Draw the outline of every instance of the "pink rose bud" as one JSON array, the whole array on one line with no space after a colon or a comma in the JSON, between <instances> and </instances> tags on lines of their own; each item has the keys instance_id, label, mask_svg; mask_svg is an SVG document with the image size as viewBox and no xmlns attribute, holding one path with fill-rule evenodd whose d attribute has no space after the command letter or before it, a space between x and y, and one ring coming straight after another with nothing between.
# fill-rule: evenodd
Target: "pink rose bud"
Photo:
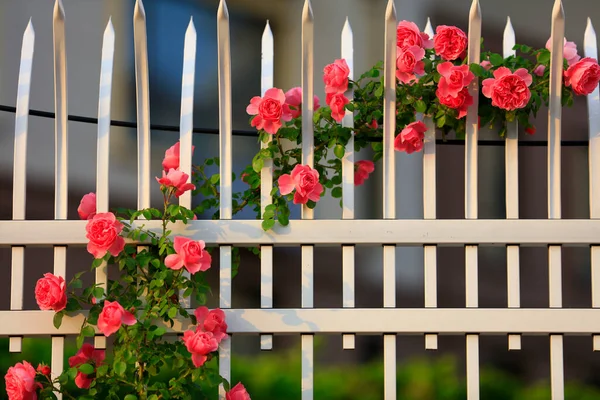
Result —
<instances>
[{"instance_id":1,"label":"pink rose bud","mask_svg":"<svg viewBox=\"0 0 600 400\"><path fill-rule=\"evenodd\" d=\"M373 161L368 160L362 160L355 162L355 166L356 170L354 176L354 182L355 186L362 185L364 182L375 169Z\"/></svg>"},{"instance_id":2,"label":"pink rose bud","mask_svg":"<svg viewBox=\"0 0 600 400\"><path fill-rule=\"evenodd\" d=\"M546 68L545 65L539 65L534 69L533 73L538 76L543 76Z\"/></svg>"},{"instance_id":3,"label":"pink rose bud","mask_svg":"<svg viewBox=\"0 0 600 400\"><path fill-rule=\"evenodd\" d=\"M286 97L282 89L272 88L265 92L264 97L256 96L252 98L250 103L247 107L246 110L249 115L255 115L251 122L251 126L255 127L259 130L263 130L272 135L276 134L283 123L292 120L292 113L286 101Z\"/></svg>"},{"instance_id":4,"label":"pink rose bud","mask_svg":"<svg viewBox=\"0 0 600 400\"><path fill-rule=\"evenodd\" d=\"M105 350L96 350L93 345L87 343L82 345L78 352L73 356L69 358L68 362L70 367L78 367L84 364L93 364L96 368L102 364L105 358ZM75 381L76 386L82 389L88 389L93 381L89 376L78 371Z\"/></svg>"},{"instance_id":5,"label":"pink rose bud","mask_svg":"<svg viewBox=\"0 0 600 400\"><path fill-rule=\"evenodd\" d=\"M422 121L418 121L409 124L397 135L394 141L394 150L406 152L408 154L421 151L423 147L424 134L427 130L426 126Z\"/></svg>"},{"instance_id":6,"label":"pink rose bud","mask_svg":"<svg viewBox=\"0 0 600 400\"><path fill-rule=\"evenodd\" d=\"M279 190L282 195L286 195L295 190L294 198L293 200L294 204L305 204L310 200L315 202L319 201L323 188L319 181L319 173L314 169L306 165L297 164L290 174L281 175L278 180Z\"/></svg>"},{"instance_id":7,"label":"pink rose bud","mask_svg":"<svg viewBox=\"0 0 600 400\"><path fill-rule=\"evenodd\" d=\"M349 75L350 71L345 59L337 59L335 62L324 67L324 71L323 80L325 84L325 94L340 94L346 92L349 84Z\"/></svg>"},{"instance_id":8,"label":"pink rose bud","mask_svg":"<svg viewBox=\"0 0 600 400\"><path fill-rule=\"evenodd\" d=\"M192 360L195 366L199 367L203 365L207 359L208 354L217 350L218 348L218 341L211 332L205 332L197 330L195 331L189 331L184 332L183 341L187 349L192 355Z\"/></svg>"},{"instance_id":9,"label":"pink rose bud","mask_svg":"<svg viewBox=\"0 0 600 400\"><path fill-rule=\"evenodd\" d=\"M129 325L134 325L137 321L134 315L124 309L117 301L112 302L105 300L103 309L99 315L97 325L99 330L107 337L118 331L122 324Z\"/></svg>"},{"instance_id":10,"label":"pink rose bud","mask_svg":"<svg viewBox=\"0 0 600 400\"><path fill-rule=\"evenodd\" d=\"M5 376L5 382L7 395L9 400L36 400L37 396L36 391L41 385L35 381L36 371L31 364L26 361L24 361L9 368Z\"/></svg>"},{"instance_id":11,"label":"pink rose bud","mask_svg":"<svg viewBox=\"0 0 600 400\"><path fill-rule=\"evenodd\" d=\"M334 120L338 122L341 122L345 115L345 106L349 103L349 99L345 97L343 93L335 93L337 94L328 93L326 96L326 101L329 106L331 110L331 115Z\"/></svg>"},{"instance_id":12,"label":"pink rose bud","mask_svg":"<svg viewBox=\"0 0 600 400\"><path fill-rule=\"evenodd\" d=\"M77 210L81 220L86 220L92 218L96 213L96 193L88 193L81 198L80 204Z\"/></svg>"},{"instance_id":13,"label":"pink rose bud","mask_svg":"<svg viewBox=\"0 0 600 400\"><path fill-rule=\"evenodd\" d=\"M166 173L171 169L179 169L180 163L180 142L175 143L175 144L165 151L165 156L162 163L163 168ZM192 153L194 150L195 146L192 146Z\"/></svg>"},{"instance_id":14,"label":"pink rose bud","mask_svg":"<svg viewBox=\"0 0 600 400\"><path fill-rule=\"evenodd\" d=\"M49 376L51 372L51 370L49 366L43 364L39 364L36 370L39 373L43 375Z\"/></svg>"},{"instance_id":15,"label":"pink rose bud","mask_svg":"<svg viewBox=\"0 0 600 400\"><path fill-rule=\"evenodd\" d=\"M233 387L230 391L226 393L226 400L251 400L251 399L248 393L242 383L239 383Z\"/></svg>"},{"instance_id":16,"label":"pink rose bud","mask_svg":"<svg viewBox=\"0 0 600 400\"><path fill-rule=\"evenodd\" d=\"M525 132L531 135L535 134L536 133L536 129L535 126L530 126L525 129Z\"/></svg>"},{"instance_id":17,"label":"pink rose bud","mask_svg":"<svg viewBox=\"0 0 600 400\"><path fill-rule=\"evenodd\" d=\"M189 190L195 190L195 185L188 183L189 175L179 170L171 169L166 173L163 171L161 178L156 177L157 182L162 186L171 189L175 189L175 197L179 197L184 193Z\"/></svg>"},{"instance_id":18,"label":"pink rose bud","mask_svg":"<svg viewBox=\"0 0 600 400\"><path fill-rule=\"evenodd\" d=\"M302 87L294 87L285 93L286 102L290 107L292 118L297 118L301 116L302 94ZM316 110L320 108L320 102L318 96L314 95L313 104L313 110Z\"/></svg>"},{"instance_id":19,"label":"pink rose bud","mask_svg":"<svg viewBox=\"0 0 600 400\"><path fill-rule=\"evenodd\" d=\"M35 287L35 295L36 301L41 310L53 310L57 313L65 308L67 303L66 286L64 278L59 276L56 276L50 273L45 273L43 278L38 280Z\"/></svg>"},{"instance_id":20,"label":"pink rose bud","mask_svg":"<svg viewBox=\"0 0 600 400\"><path fill-rule=\"evenodd\" d=\"M367 124L367 126L373 129L377 129L378 128L378 124L377 120L374 119L370 122L372 123Z\"/></svg>"},{"instance_id":21,"label":"pink rose bud","mask_svg":"<svg viewBox=\"0 0 600 400\"><path fill-rule=\"evenodd\" d=\"M103 258L108 251L116 258L123 249L125 245L125 241L119 234L123 228L123 224L117 220L113 213L104 213L96 214L92 219L88 220L86 227L86 237L89 241L87 248L88 252L92 254L96 258Z\"/></svg>"},{"instance_id":22,"label":"pink rose bud","mask_svg":"<svg viewBox=\"0 0 600 400\"><path fill-rule=\"evenodd\" d=\"M491 62L487 60L485 60L481 62L480 65L484 70L488 71L492 66Z\"/></svg>"},{"instance_id":23,"label":"pink rose bud","mask_svg":"<svg viewBox=\"0 0 600 400\"><path fill-rule=\"evenodd\" d=\"M452 61L464 56L463 55L467 47L467 36L464 31L454 26L449 26L441 25L436 28L436 33L434 37L434 45L435 53L441 56L443 60Z\"/></svg>"},{"instance_id":24,"label":"pink rose bud","mask_svg":"<svg viewBox=\"0 0 600 400\"><path fill-rule=\"evenodd\" d=\"M205 243L201 240L197 241L181 236L176 236L174 240L174 248L176 253L168 255L165 259L165 264L169 269L178 270L185 267L190 274L194 274L199 271L205 271L210 268L212 259L210 254L205 249Z\"/></svg>"},{"instance_id":25,"label":"pink rose bud","mask_svg":"<svg viewBox=\"0 0 600 400\"><path fill-rule=\"evenodd\" d=\"M492 99L492 105L499 108L510 111L522 108L528 104L531 94L529 87L532 83L532 77L525 68L519 68L514 73L505 67L501 67L494 71L494 78L489 78L482 81L482 92L484 96Z\"/></svg>"}]
</instances>

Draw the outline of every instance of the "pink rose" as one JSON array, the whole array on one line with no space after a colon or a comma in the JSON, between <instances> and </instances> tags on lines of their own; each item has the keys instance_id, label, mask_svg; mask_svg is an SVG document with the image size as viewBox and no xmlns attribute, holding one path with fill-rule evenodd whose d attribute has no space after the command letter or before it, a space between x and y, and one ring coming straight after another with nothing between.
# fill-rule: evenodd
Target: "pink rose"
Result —
<instances>
[{"instance_id":1,"label":"pink rose","mask_svg":"<svg viewBox=\"0 0 600 400\"><path fill-rule=\"evenodd\" d=\"M179 141L165 151L165 156L162 163L163 168L166 173L171 169L179 169L180 163L180 143ZM192 153L194 150L195 146L192 146Z\"/></svg>"},{"instance_id":2,"label":"pink rose","mask_svg":"<svg viewBox=\"0 0 600 400\"><path fill-rule=\"evenodd\" d=\"M335 62L324 67L324 73L323 80L325 84L325 94L334 93L332 94L343 93L348 89L349 80L348 79L350 71L345 59L337 59Z\"/></svg>"},{"instance_id":3,"label":"pink rose","mask_svg":"<svg viewBox=\"0 0 600 400\"><path fill-rule=\"evenodd\" d=\"M415 152L421 151L423 147L424 134L427 130L426 125L420 121L409 123L397 136L394 141L394 148L398 151L403 151L409 154Z\"/></svg>"},{"instance_id":4,"label":"pink rose","mask_svg":"<svg viewBox=\"0 0 600 400\"><path fill-rule=\"evenodd\" d=\"M372 129L376 129L378 128L378 124L377 120L374 119L370 122L372 123L367 124L368 127Z\"/></svg>"},{"instance_id":5,"label":"pink rose","mask_svg":"<svg viewBox=\"0 0 600 400\"><path fill-rule=\"evenodd\" d=\"M421 48L429 49L433 47L433 43L432 42L427 34L420 31L417 25L413 22L402 20L404 21L400 21L397 27L397 45L400 49L404 50L412 46L417 46Z\"/></svg>"},{"instance_id":6,"label":"pink rose","mask_svg":"<svg viewBox=\"0 0 600 400\"><path fill-rule=\"evenodd\" d=\"M319 173L314 169L306 165L297 164L292 171L291 175L287 174L281 175L278 180L279 188L281 194L286 195L290 193L295 189L294 200L293 199L294 204L305 204L310 200L315 202L319 201L323 188L319 181Z\"/></svg>"},{"instance_id":7,"label":"pink rose","mask_svg":"<svg viewBox=\"0 0 600 400\"><path fill-rule=\"evenodd\" d=\"M112 302L105 300L103 309L99 315L97 324L98 328L104 335L108 337L119 330L122 324L129 325L134 325L137 321L134 315L127 311L116 301Z\"/></svg>"},{"instance_id":8,"label":"pink rose","mask_svg":"<svg viewBox=\"0 0 600 400\"><path fill-rule=\"evenodd\" d=\"M50 366L42 364L38 364L38 366L35 371L43 375L50 376L51 372Z\"/></svg>"},{"instance_id":9,"label":"pink rose","mask_svg":"<svg viewBox=\"0 0 600 400\"><path fill-rule=\"evenodd\" d=\"M285 101L290 107L292 118L297 118L301 116L302 96L302 87L294 87L286 92L285 95L286 100ZM314 95L313 106L313 110L316 110L320 108L320 102L318 96Z\"/></svg>"},{"instance_id":10,"label":"pink rose","mask_svg":"<svg viewBox=\"0 0 600 400\"><path fill-rule=\"evenodd\" d=\"M123 249L125 245L125 240L118 235L122 231L123 225L116 218L112 212L104 213L96 214L92 219L88 220L86 227L86 237L89 241L87 248L88 252L92 254L96 258L103 258L108 251L116 258Z\"/></svg>"},{"instance_id":11,"label":"pink rose","mask_svg":"<svg viewBox=\"0 0 600 400\"><path fill-rule=\"evenodd\" d=\"M373 161L368 160L362 160L355 162L355 168L354 181L355 187L364 183L364 182L375 169Z\"/></svg>"},{"instance_id":12,"label":"pink rose","mask_svg":"<svg viewBox=\"0 0 600 400\"><path fill-rule=\"evenodd\" d=\"M80 349L74 356L70 357L68 361L70 367L78 367L84 364L92 364L96 367L100 366L103 362L105 358L105 350L96 350L93 345L86 343ZM89 376L78 371L75 381L76 386L82 389L88 389L93 381Z\"/></svg>"},{"instance_id":13,"label":"pink rose","mask_svg":"<svg viewBox=\"0 0 600 400\"><path fill-rule=\"evenodd\" d=\"M577 95L587 95L593 92L598 85L600 78L600 67L595 59L586 57L570 66L564 74L565 82L565 86L569 87L570 86Z\"/></svg>"},{"instance_id":14,"label":"pink rose","mask_svg":"<svg viewBox=\"0 0 600 400\"><path fill-rule=\"evenodd\" d=\"M282 121L290 121L292 117L291 111L286 103L286 98L284 93L281 89L271 88L265 92L264 97L254 96L246 110L249 115L255 115L251 122L251 126L255 127L259 130L264 130L270 134L276 134L279 129L282 125Z\"/></svg>"},{"instance_id":15,"label":"pink rose","mask_svg":"<svg viewBox=\"0 0 600 400\"><path fill-rule=\"evenodd\" d=\"M441 25L436 28L436 33L434 37L434 45L435 53L441 56L444 60L451 61L461 57L467 46L467 36L464 31L454 26L449 26Z\"/></svg>"},{"instance_id":16,"label":"pink rose","mask_svg":"<svg viewBox=\"0 0 600 400\"><path fill-rule=\"evenodd\" d=\"M170 254L165 259L165 264L169 269L178 270L185 266L187 271L193 274L199 271L205 271L209 269L211 265L211 255L205 249L205 243L201 240L197 241L181 236L177 236L174 240L174 247L176 254Z\"/></svg>"},{"instance_id":17,"label":"pink rose","mask_svg":"<svg viewBox=\"0 0 600 400\"><path fill-rule=\"evenodd\" d=\"M45 273L43 278L38 280L35 287L35 295L36 301L41 310L53 310L58 312L65 309L67 301L66 290L66 284L64 278L59 276L56 276L50 273Z\"/></svg>"},{"instance_id":18,"label":"pink rose","mask_svg":"<svg viewBox=\"0 0 600 400\"><path fill-rule=\"evenodd\" d=\"M80 204L77 210L81 220L86 220L92 218L96 213L96 193L88 193L81 198Z\"/></svg>"},{"instance_id":19,"label":"pink rose","mask_svg":"<svg viewBox=\"0 0 600 400\"><path fill-rule=\"evenodd\" d=\"M490 61L486 60L482 61L481 61L480 65L483 69L487 71L491 69L492 65Z\"/></svg>"},{"instance_id":20,"label":"pink rose","mask_svg":"<svg viewBox=\"0 0 600 400\"><path fill-rule=\"evenodd\" d=\"M170 189L175 189L175 196L179 197L187 191L196 189L194 184L188 183L189 175L179 170L171 169L166 174L163 170L162 178L155 178L160 185Z\"/></svg>"},{"instance_id":21,"label":"pink rose","mask_svg":"<svg viewBox=\"0 0 600 400\"><path fill-rule=\"evenodd\" d=\"M326 97L326 101L331 110L331 115L334 120L338 122L342 121L345 115L345 106L349 103L349 99L346 98L343 93L337 93L335 94L331 93L327 93Z\"/></svg>"},{"instance_id":22,"label":"pink rose","mask_svg":"<svg viewBox=\"0 0 600 400\"><path fill-rule=\"evenodd\" d=\"M242 383L240 382L232 388L231 389L230 391L226 393L226 400L251 400L251 399L248 393Z\"/></svg>"},{"instance_id":23,"label":"pink rose","mask_svg":"<svg viewBox=\"0 0 600 400\"><path fill-rule=\"evenodd\" d=\"M227 337L226 330L227 332L227 326L224 312L219 308L209 311L208 307L202 306L196 309L194 313L197 320L197 330L214 333L213 334L218 342Z\"/></svg>"},{"instance_id":24,"label":"pink rose","mask_svg":"<svg viewBox=\"0 0 600 400\"><path fill-rule=\"evenodd\" d=\"M528 103L531 96L529 88L532 82L532 78L525 68L519 68L513 73L507 67L501 67L494 71L494 78L489 78L482 81L482 93L487 97L492 99L492 105L499 108L504 109L509 111L525 107Z\"/></svg>"},{"instance_id":25,"label":"pink rose","mask_svg":"<svg viewBox=\"0 0 600 400\"><path fill-rule=\"evenodd\" d=\"M8 395L8 400L37 400L37 395L36 391L41 385L35 382L35 378L36 372L32 365L26 361L24 361L9 368L5 376L6 391Z\"/></svg>"},{"instance_id":26,"label":"pink rose","mask_svg":"<svg viewBox=\"0 0 600 400\"><path fill-rule=\"evenodd\" d=\"M424 63L422 60L425 55L425 50L417 46L411 46L403 50L399 47L398 50L396 65L396 75L397 79L406 84L410 83L412 81L416 80L416 75L424 75Z\"/></svg>"},{"instance_id":27,"label":"pink rose","mask_svg":"<svg viewBox=\"0 0 600 400\"><path fill-rule=\"evenodd\" d=\"M438 97L447 97L449 96L454 97L458 96L458 93L474 79L474 74L469 69L468 65L455 66L450 62L445 62L437 65L437 70L441 75L437 91L439 93Z\"/></svg>"},{"instance_id":28,"label":"pink rose","mask_svg":"<svg viewBox=\"0 0 600 400\"><path fill-rule=\"evenodd\" d=\"M540 65L536 67L533 72L536 75L542 77L544 74L546 68L545 65Z\"/></svg>"},{"instance_id":29,"label":"pink rose","mask_svg":"<svg viewBox=\"0 0 600 400\"><path fill-rule=\"evenodd\" d=\"M563 57L567 60L569 67L578 61L582 58L577 54L577 45L573 42L568 42L566 38L564 38ZM545 46L547 50L551 51L552 44L552 40L553 39L549 38Z\"/></svg>"},{"instance_id":30,"label":"pink rose","mask_svg":"<svg viewBox=\"0 0 600 400\"><path fill-rule=\"evenodd\" d=\"M211 332L205 332L197 330L198 331L188 331L184 332L183 341L187 349L192 355L192 360L195 366L198 367L202 366L207 359L208 354L217 350L218 348L218 341Z\"/></svg>"},{"instance_id":31,"label":"pink rose","mask_svg":"<svg viewBox=\"0 0 600 400\"><path fill-rule=\"evenodd\" d=\"M455 109L459 111L458 116L459 119L463 117L467 114L467 110L469 106L473 104L473 100L472 96L468 93L468 88L464 87L458 92L456 97L448 96L442 96L439 87L436 91L436 95L439 99L440 103L450 108Z\"/></svg>"}]
</instances>

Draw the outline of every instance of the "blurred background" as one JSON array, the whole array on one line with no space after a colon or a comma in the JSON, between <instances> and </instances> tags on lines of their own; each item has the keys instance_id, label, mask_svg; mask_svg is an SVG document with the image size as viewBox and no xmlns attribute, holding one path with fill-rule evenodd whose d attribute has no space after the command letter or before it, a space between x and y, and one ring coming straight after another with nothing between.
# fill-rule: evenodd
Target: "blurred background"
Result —
<instances>
[{"instance_id":1,"label":"blurred background","mask_svg":"<svg viewBox=\"0 0 600 400\"><path fill-rule=\"evenodd\" d=\"M198 35L197 50L194 127L218 127L216 20L217 0L146 0L150 81L151 124L179 125L183 37L192 16ZM133 52L133 0L63 0L66 16L69 105L69 114L97 117L101 40L107 21L111 16L116 35L112 104L112 119L135 121L135 78ZM268 19L275 38L275 86L285 90L300 85L301 12L304 0L228 0L231 22L233 129L250 129L245 108L251 97L260 94L260 40ZM30 109L54 111L52 29L53 0L1 0L0 5L0 105L15 105L22 34L30 18L36 31ZM312 0L315 23L315 93L324 99L320 70L340 56L340 32L347 17L354 31L355 73L361 74L383 57L384 0ZM547 337L523 337L523 351L508 352L506 336L481 337L482 380L482 398L549 398L549 346ZM398 336L399 393L408 399L464 399L464 337L440 336L439 350L426 353L422 336ZM317 398L335 398L328 393L343 393L340 398L382 398L381 337L358 337L355 351L342 350L341 336L320 337L316 353ZM260 354L258 337L235 337L233 379L243 378L254 398L300 398L299 336L275 337L274 351ZM519 43L542 48L549 36L553 0L480 0L486 49L501 53L503 29L510 16ZM27 219L52 219L54 204L54 120L30 116L27 168ZM97 125L69 122L69 218L77 219L77 205L82 195L95 190ZM135 207L137 175L135 129L111 127L110 207ZM442 145L437 147L437 218L464 218L464 146ZM520 218L547 218L546 147L521 147L519 156ZM572 399L600 398L600 355L592 353L591 337L566 337L565 342L565 379L577 387L568 392ZM587 147L565 147L562 151L562 218L589 218L588 165ZM479 146L479 218L505 218L504 147ZM455 25L467 31L470 0L396 0L398 20L411 20L423 29L429 16L433 25ZM401 219L422 218L422 154L397 154L397 216ZM564 248L563 253L563 307L591 308L589 248ZM506 258L504 248L479 248L479 307L506 308ZM543 248L521 248L521 307L548 307L547 251ZM438 248L438 307L465 307L464 256L463 248ZM422 247L397 249L397 307L424 307ZM341 248L316 248L315 307L342 307ZM381 249L357 247L356 274L356 307L381 307L383 295ZM274 307L300 307L300 249L277 248L275 252ZM14 114L0 112L0 219L11 219ZM245 251L233 290L233 307L240 308L260 307L259 260ZM600 3L592 0L565 0L566 36L583 54L583 34L588 17L600 27ZM25 309L37 309L32 290L39 276L52 269L52 248L27 248L26 252ZM376 173L356 191L357 219L381 218L381 173L376 164ZM578 98L573 108L563 110L563 140L585 140L588 134L585 98ZM233 169L239 175L259 147L255 138L235 137L233 144ZM160 175L163 152L179 138L175 132L152 131L152 174ZM10 248L0 250L0 309L10 309ZM196 134L194 161L217 155L218 143L216 135ZM68 275L89 267L90 259L84 248L68 249ZM335 219L342 217L337 199L323 199L316 211L316 218ZM49 363L48 340L28 340L24 348L36 357ZM531 136L520 133L524 141L546 140L547 116L545 108L536 120L537 133ZM0 340L0 374L25 354L8 355L6 342ZM218 305L218 262L209 273L214 291L209 306ZM156 183L152 205L160 204L160 192ZM496 396L484 394L488 379ZM482 139L495 139L495 132L482 132ZM349 381L365 382L355 389ZM234 189L242 190L244 184L234 183ZM369 157L368 150L356 159ZM254 218L250 212L238 217Z\"/></svg>"}]
</instances>

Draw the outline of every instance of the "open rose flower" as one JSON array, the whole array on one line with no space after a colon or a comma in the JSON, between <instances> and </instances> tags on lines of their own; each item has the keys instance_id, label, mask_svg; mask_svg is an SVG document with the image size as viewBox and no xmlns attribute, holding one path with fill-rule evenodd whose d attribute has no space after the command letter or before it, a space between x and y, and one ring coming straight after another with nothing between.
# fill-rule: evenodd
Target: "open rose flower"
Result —
<instances>
[{"instance_id":1,"label":"open rose flower","mask_svg":"<svg viewBox=\"0 0 600 400\"><path fill-rule=\"evenodd\" d=\"M118 331L122 324L129 325L134 325L137 321L134 315L125 309L116 301L112 302L105 300L103 308L99 315L97 325L99 330L107 337Z\"/></svg>"},{"instance_id":2,"label":"open rose flower","mask_svg":"<svg viewBox=\"0 0 600 400\"><path fill-rule=\"evenodd\" d=\"M196 189L194 184L188 183L189 175L179 170L171 169L166 173L163 171L161 178L156 177L157 182L162 186L175 190L175 196L179 197L187 191Z\"/></svg>"},{"instance_id":3,"label":"open rose flower","mask_svg":"<svg viewBox=\"0 0 600 400\"><path fill-rule=\"evenodd\" d=\"M268 133L274 135L281 127L283 123L291 120L292 116L291 111L286 103L286 98L284 93L281 89L271 88L266 91L264 97L256 96L252 98L250 103L247 107L246 110L249 115L255 115L251 122L251 126L255 127L259 130L264 130Z\"/></svg>"},{"instance_id":4,"label":"open rose flower","mask_svg":"<svg viewBox=\"0 0 600 400\"><path fill-rule=\"evenodd\" d=\"M439 25L436 29L436 33L434 36L434 45L435 53L441 56L444 60L451 61L455 60L464 55L462 54L466 51L467 45L467 36L464 31L454 26Z\"/></svg>"},{"instance_id":5,"label":"open rose flower","mask_svg":"<svg viewBox=\"0 0 600 400\"><path fill-rule=\"evenodd\" d=\"M11 367L9 367L5 377L6 392L9 400L37 400L37 395L36 390L42 386L35 381L36 371L31 364L24 360L22 363L18 363Z\"/></svg>"},{"instance_id":6,"label":"open rose flower","mask_svg":"<svg viewBox=\"0 0 600 400\"><path fill-rule=\"evenodd\" d=\"M324 67L324 71L323 80L325 84L325 94L334 93L332 94L343 93L348 89L349 80L348 79L350 71L345 59L339 59L334 62Z\"/></svg>"},{"instance_id":7,"label":"open rose flower","mask_svg":"<svg viewBox=\"0 0 600 400\"><path fill-rule=\"evenodd\" d=\"M169 269L178 270L185 266L187 271L193 274L199 271L205 271L209 269L211 265L211 255L205 249L205 243L201 240L197 241L181 236L176 236L174 240L174 247L176 254L170 254L165 259L165 264Z\"/></svg>"},{"instance_id":8,"label":"open rose flower","mask_svg":"<svg viewBox=\"0 0 600 400\"><path fill-rule=\"evenodd\" d=\"M581 59L577 52L577 45L573 42L568 41L564 37L563 58L567 60L569 67ZM545 46L547 50L551 51L552 44L552 40L553 39L549 38Z\"/></svg>"},{"instance_id":9,"label":"open rose flower","mask_svg":"<svg viewBox=\"0 0 600 400\"><path fill-rule=\"evenodd\" d=\"M180 163L180 143L179 141L165 151L165 156L162 162L162 165L165 172L167 172L171 169L175 169L175 170L179 169ZM192 146L192 153L194 150L195 146Z\"/></svg>"},{"instance_id":10,"label":"open rose flower","mask_svg":"<svg viewBox=\"0 0 600 400\"><path fill-rule=\"evenodd\" d=\"M108 251L116 258L123 249L125 245L125 241L119 234L123 228L123 224L117 220L112 212L104 213L96 214L92 219L88 220L86 227L86 237L89 241L87 248L88 252L92 254L96 258L103 258Z\"/></svg>"},{"instance_id":11,"label":"open rose flower","mask_svg":"<svg viewBox=\"0 0 600 400\"><path fill-rule=\"evenodd\" d=\"M226 400L251 400L250 396L249 395L243 384L241 382L237 384L230 390L230 391L226 393Z\"/></svg>"},{"instance_id":12,"label":"open rose flower","mask_svg":"<svg viewBox=\"0 0 600 400\"><path fill-rule=\"evenodd\" d=\"M469 69L468 65L455 66L450 62L444 62L437 65L437 70L441 76L436 93L438 98L451 96L452 97L457 97L459 92L474 79L474 74Z\"/></svg>"},{"instance_id":13,"label":"open rose flower","mask_svg":"<svg viewBox=\"0 0 600 400\"><path fill-rule=\"evenodd\" d=\"M355 163L354 183L356 187L357 186L363 184L364 182L375 169L373 161L367 160L361 160L356 162Z\"/></svg>"},{"instance_id":14,"label":"open rose flower","mask_svg":"<svg viewBox=\"0 0 600 400\"><path fill-rule=\"evenodd\" d=\"M96 350L92 344L85 343L75 355L69 358L68 362L70 367L78 367L84 364L92 364L96 368L102 364L105 358L105 350ZM82 389L88 389L94 379L88 375L78 371L75 381L76 386Z\"/></svg>"},{"instance_id":15,"label":"open rose flower","mask_svg":"<svg viewBox=\"0 0 600 400\"><path fill-rule=\"evenodd\" d=\"M285 95L286 102L290 107L292 118L297 118L301 116L302 96L302 87L294 87L286 92ZM320 102L318 96L314 95L313 104L313 110L316 110L320 108Z\"/></svg>"},{"instance_id":16,"label":"open rose flower","mask_svg":"<svg viewBox=\"0 0 600 400\"><path fill-rule=\"evenodd\" d=\"M531 94L529 87L532 83L532 78L525 68L519 68L513 73L506 67L499 67L494 73L494 78L489 78L482 81L482 92L484 96L492 99L492 105L499 108L510 111L522 108L528 104Z\"/></svg>"},{"instance_id":17,"label":"open rose flower","mask_svg":"<svg viewBox=\"0 0 600 400\"><path fill-rule=\"evenodd\" d=\"M92 192L85 195L81 198L80 204L77 210L81 220L86 220L92 218L96 213L96 194Z\"/></svg>"},{"instance_id":18,"label":"open rose flower","mask_svg":"<svg viewBox=\"0 0 600 400\"><path fill-rule=\"evenodd\" d=\"M422 75L425 73L424 68L424 63L422 60L425 55L425 51L421 47L415 46L411 46L404 49L398 48L398 51L396 65L396 78L403 83L408 84L417 79L416 75Z\"/></svg>"},{"instance_id":19,"label":"open rose flower","mask_svg":"<svg viewBox=\"0 0 600 400\"><path fill-rule=\"evenodd\" d=\"M227 337L226 330L227 332L227 325L224 312L219 308L209 311L208 307L202 306L196 309L194 313L197 320L197 330L214 333L213 334L218 342Z\"/></svg>"},{"instance_id":20,"label":"open rose flower","mask_svg":"<svg viewBox=\"0 0 600 400\"><path fill-rule=\"evenodd\" d=\"M464 87L459 91L455 97L449 96L443 96L440 91L439 86L435 93L441 104L446 106L450 108L458 110L458 119L462 118L466 116L468 107L473 104L473 100L472 96L468 93L468 88Z\"/></svg>"},{"instance_id":21,"label":"open rose flower","mask_svg":"<svg viewBox=\"0 0 600 400\"><path fill-rule=\"evenodd\" d=\"M568 88L570 86L577 95L587 95L593 92L598 85L600 78L600 67L595 59L586 57L570 66L564 74L565 84Z\"/></svg>"},{"instance_id":22,"label":"open rose flower","mask_svg":"<svg viewBox=\"0 0 600 400\"><path fill-rule=\"evenodd\" d=\"M36 301L41 310L53 310L58 312L65 309L67 301L66 288L66 284L64 278L50 273L45 273L43 277L37 281L35 288L35 295Z\"/></svg>"},{"instance_id":23,"label":"open rose flower","mask_svg":"<svg viewBox=\"0 0 600 400\"><path fill-rule=\"evenodd\" d=\"M331 110L331 115L334 120L338 122L342 121L345 115L345 106L349 103L349 99L345 97L344 93L338 93L334 94L329 92L326 96L326 101Z\"/></svg>"},{"instance_id":24,"label":"open rose flower","mask_svg":"<svg viewBox=\"0 0 600 400\"><path fill-rule=\"evenodd\" d=\"M396 137L394 141L394 150L406 152L408 154L421 151L423 147L424 134L427 130L426 126L422 121L417 121L407 125Z\"/></svg>"},{"instance_id":25,"label":"open rose flower","mask_svg":"<svg viewBox=\"0 0 600 400\"><path fill-rule=\"evenodd\" d=\"M421 48L429 49L433 47L433 42L426 33L420 31L417 25L413 22L404 20L399 22L396 33L397 39L397 47L403 50L413 46L417 46Z\"/></svg>"},{"instance_id":26,"label":"open rose flower","mask_svg":"<svg viewBox=\"0 0 600 400\"><path fill-rule=\"evenodd\" d=\"M218 342L212 332L206 332L198 330L194 331L189 330L184 332L183 341L187 349L192 355L193 364L197 367L201 367L207 359L208 354L217 350L218 348Z\"/></svg>"},{"instance_id":27,"label":"open rose flower","mask_svg":"<svg viewBox=\"0 0 600 400\"><path fill-rule=\"evenodd\" d=\"M314 169L306 165L297 164L290 174L281 175L278 180L279 188L281 194L286 195L295 190L293 202L296 204L305 204L310 200L315 202L319 201L323 188L319 181L319 173Z\"/></svg>"}]
</instances>

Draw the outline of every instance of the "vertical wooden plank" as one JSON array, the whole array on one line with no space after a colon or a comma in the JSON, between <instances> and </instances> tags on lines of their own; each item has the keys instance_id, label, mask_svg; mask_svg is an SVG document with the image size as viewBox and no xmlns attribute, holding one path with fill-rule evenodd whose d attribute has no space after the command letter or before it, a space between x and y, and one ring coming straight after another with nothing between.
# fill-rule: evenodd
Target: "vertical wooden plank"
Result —
<instances>
[{"instance_id":1,"label":"vertical wooden plank","mask_svg":"<svg viewBox=\"0 0 600 400\"><path fill-rule=\"evenodd\" d=\"M35 33L30 19L23 35L16 105L13 174L13 220L24 220L26 212L26 169L27 149L28 121L32 66L35 41ZM21 246L13 246L11 250L11 310L22 310L23 306L24 255L25 248ZM22 337L9 337L9 352L22 352Z\"/></svg>"},{"instance_id":2,"label":"vertical wooden plank","mask_svg":"<svg viewBox=\"0 0 600 400\"><path fill-rule=\"evenodd\" d=\"M476 78L469 86L469 92L473 98L473 103L468 109L466 120L465 159L465 219L478 219L478 151L477 147L478 139L478 82ZM467 399L472 400L479 400L479 389L479 339L478 335L468 334L466 338L467 388ZM478 307L478 247L474 245L465 245L466 307ZM473 0L470 10L468 40L468 63L480 63L481 13L478 0Z\"/></svg>"}]
</instances>

